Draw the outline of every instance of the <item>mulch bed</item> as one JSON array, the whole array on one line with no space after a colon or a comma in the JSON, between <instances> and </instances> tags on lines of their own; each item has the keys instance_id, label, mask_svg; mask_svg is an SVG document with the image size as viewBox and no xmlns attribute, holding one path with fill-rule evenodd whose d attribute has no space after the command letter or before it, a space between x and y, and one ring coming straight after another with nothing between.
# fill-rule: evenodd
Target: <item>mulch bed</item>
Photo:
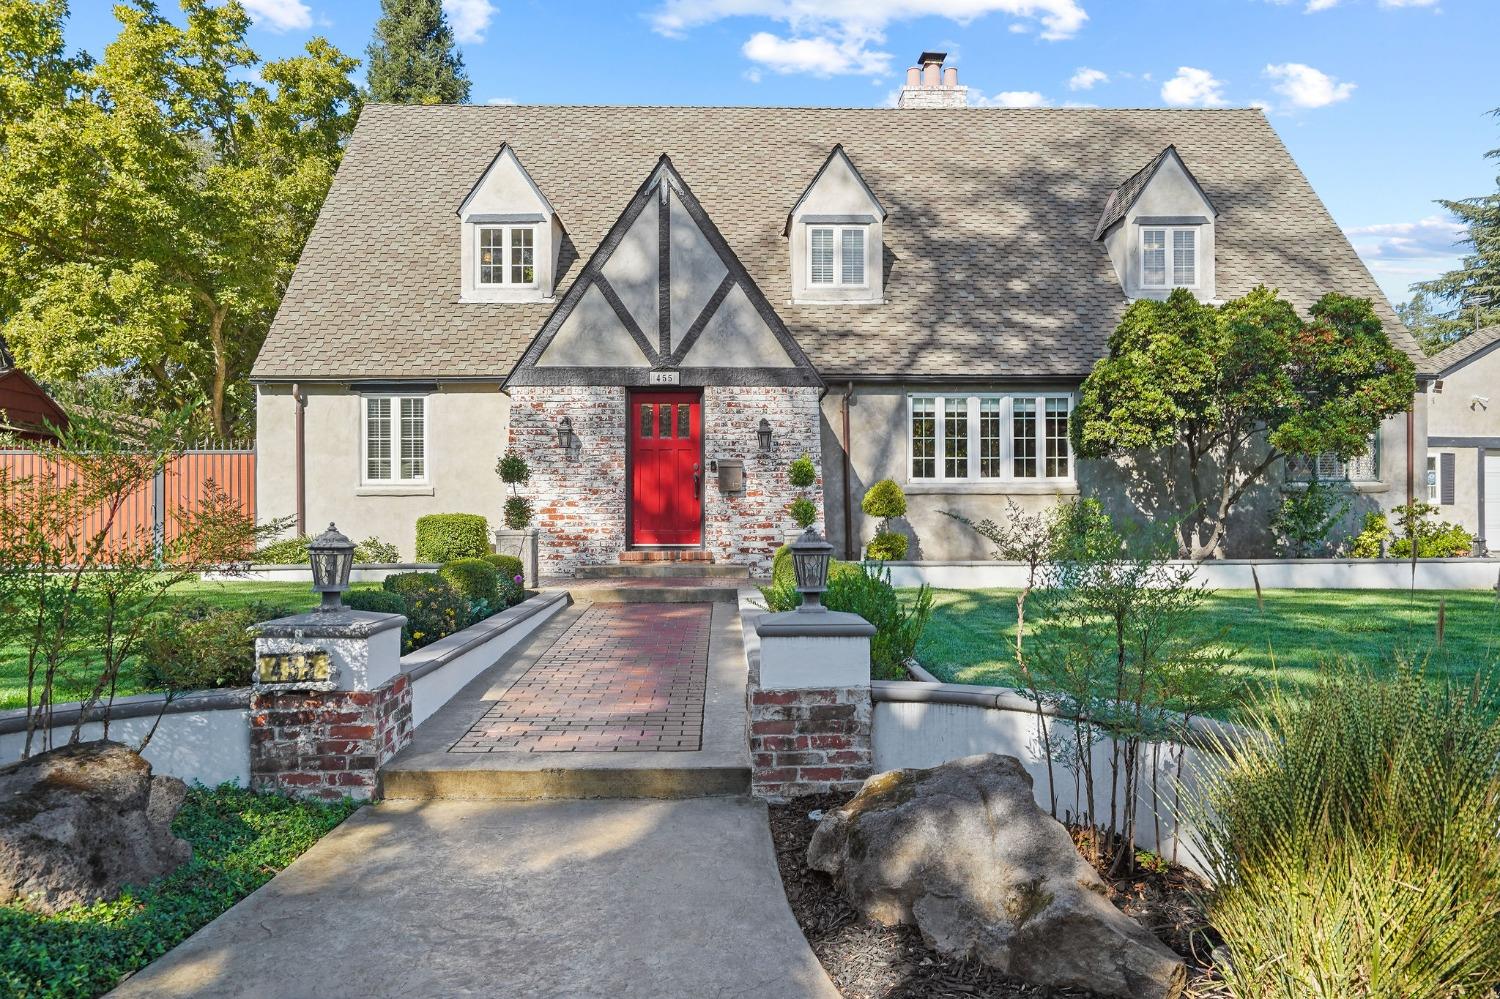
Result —
<instances>
[{"instance_id":1,"label":"mulch bed","mask_svg":"<svg viewBox=\"0 0 1500 999\"><path fill-rule=\"evenodd\" d=\"M810 812L840 807L848 796L831 795L799 798L793 803L770 806L770 821L781 876L790 906L810 945L844 999L1014 999L1018 997L1052 997L1056 999L1087 999L1095 994L1081 990L1054 990L1027 984L979 964L947 958L927 948L915 926L885 928L864 922L840 895L829 876L806 867L806 851L817 824L807 817ZM1116 880L1101 871L1115 904L1145 925L1188 962L1190 982L1200 989L1206 984L1211 939L1190 891L1202 885L1189 871L1164 865L1160 870L1140 870L1133 878ZM1075 842L1086 835L1075 831Z\"/></svg>"}]
</instances>

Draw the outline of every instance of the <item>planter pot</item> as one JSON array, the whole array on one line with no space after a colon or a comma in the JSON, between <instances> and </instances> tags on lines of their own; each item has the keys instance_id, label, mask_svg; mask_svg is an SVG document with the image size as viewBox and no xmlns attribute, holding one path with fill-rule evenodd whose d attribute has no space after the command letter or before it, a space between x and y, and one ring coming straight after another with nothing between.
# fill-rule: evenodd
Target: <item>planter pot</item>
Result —
<instances>
[{"instance_id":1,"label":"planter pot","mask_svg":"<svg viewBox=\"0 0 1500 999\"><path fill-rule=\"evenodd\" d=\"M538 567L539 535L535 527L522 530L497 529L492 532L494 540L494 549L497 553L518 556L522 562L526 588L535 588L538 584Z\"/></svg>"}]
</instances>

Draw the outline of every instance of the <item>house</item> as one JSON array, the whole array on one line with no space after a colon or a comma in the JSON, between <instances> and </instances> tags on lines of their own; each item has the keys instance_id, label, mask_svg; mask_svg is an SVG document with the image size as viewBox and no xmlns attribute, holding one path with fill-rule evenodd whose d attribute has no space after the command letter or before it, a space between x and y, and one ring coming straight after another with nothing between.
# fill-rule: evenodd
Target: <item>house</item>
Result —
<instances>
[{"instance_id":1,"label":"house","mask_svg":"<svg viewBox=\"0 0 1500 999\"><path fill-rule=\"evenodd\" d=\"M63 410L31 376L17 365L4 340L0 337L0 432L9 432L24 440L49 440L55 437L51 428L65 428L69 422Z\"/></svg>"},{"instance_id":2,"label":"house","mask_svg":"<svg viewBox=\"0 0 1500 999\"><path fill-rule=\"evenodd\" d=\"M305 521L383 537L412 554L414 519L431 511L481 511L497 524L505 497L493 465L508 446L530 462L544 572L564 573L638 549L694 552L763 569L790 527L786 463L805 453L818 464L821 523L843 557L856 555L875 528L858 510L867 487L890 476L907 490L913 559L980 559L986 548L944 511L996 517L1010 498L1032 509L1083 493L1126 515L1154 516L1138 480L1170 472L1075 460L1067 441L1073 399L1131 299L1186 287L1204 301L1231 299L1264 282L1304 309L1330 289L1372 299L1395 342L1418 357L1416 346L1260 110L971 109L941 53L924 53L893 109L367 105L255 368L261 509L270 517L305 507ZM1388 421L1357 486L1365 503L1386 508L1405 501L1407 439L1425 450L1421 413ZM1236 528L1231 550L1256 551L1264 531ZM1254 497L1263 512L1275 489Z\"/></svg>"},{"instance_id":3,"label":"house","mask_svg":"<svg viewBox=\"0 0 1500 999\"><path fill-rule=\"evenodd\" d=\"M1440 517L1457 523L1476 536L1482 551L1490 537L1500 537L1500 387L1500 324L1475 331L1425 361L1433 376L1425 385L1427 436L1425 491L1419 496L1438 506Z\"/></svg>"}]
</instances>

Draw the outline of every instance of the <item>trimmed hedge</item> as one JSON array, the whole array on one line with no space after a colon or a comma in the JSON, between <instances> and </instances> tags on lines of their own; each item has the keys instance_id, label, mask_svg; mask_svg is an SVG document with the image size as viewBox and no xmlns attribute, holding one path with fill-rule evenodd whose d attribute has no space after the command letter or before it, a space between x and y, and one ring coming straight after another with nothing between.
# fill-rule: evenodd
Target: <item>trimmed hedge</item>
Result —
<instances>
[{"instance_id":1,"label":"trimmed hedge","mask_svg":"<svg viewBox=\"0 0 1500 999\"><path fill-rule=\"evenodd\" d=\"M346 592L343 597L343 604L353 610L371 612L407 615L407 603L398 593L382 589L359 589Z\"/></svg>"},{"instance_id":2,"label":"trimmed hedge","mask_svg":"<svg viewBox=\"0 0 1500 999\"><path fill-rule=\"evenodd\" d=\"M461 558L481 558L490 552L488 521L483 515L460 513L422 515L416 522L416 558L422 562L446 563Z\"/></svg>"},{"instance_id":3,"label":"trimmed hedge","mask_svg":"<svg viewBox=\"0 0 1500 999\"><path fill-rule=\"evenodd\" d=\"M312 539L310 535L304 534L287 538L270 543L255 552L253 558L255 565L306 565L309 561L308 545ZM396 546L383 541L374 535L357 543L353 555L354 564L391 563L400 562L399 551Z\"/></svg>"},{"instance_id":4,"label":"trimmed hedge","mask_svg":"<svg viewBox=\"0 0 1500 999\"><path fill-rule=\"evenodd\" d=\"M522 576L524 582L524 567L520 558L511 555L499 553L491 553L483 557L483 560L491 565L496 569L502 580L513 580L517 576Z\"/></svg>"},{"instance_id":5,"label":"trimmed hedge","mask_svg":"<svg viewBox=\"0 0 1500 999\"><path fill-rule=\"evenodd\" d=\"M461 558L449 562L440 567L438 573L458 594L471 602L484 602L492 605L498 601L500 577L497 568L483 558Z\"/></svg>"}]
</instances>

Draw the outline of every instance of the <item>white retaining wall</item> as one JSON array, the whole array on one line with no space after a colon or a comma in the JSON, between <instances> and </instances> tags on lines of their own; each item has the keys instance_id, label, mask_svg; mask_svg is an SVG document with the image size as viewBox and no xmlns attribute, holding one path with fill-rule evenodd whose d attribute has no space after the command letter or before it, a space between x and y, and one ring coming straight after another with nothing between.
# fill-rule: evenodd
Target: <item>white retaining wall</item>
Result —
<instances>
[{"instance_id":1,"label":"white retaining wall","mask_svg":"<svg viewBox=\"0 0 1500 999\"><path fill-rule=\"evenodd\" d=\"M1430 590L1494 589L1500 581L1500 559L1479 558L1417 559L1414 572L1412 560L1384 559L1215 560L1196 563L1200 580L1211 589L1254 589L1257 576L1263 589L1362 589L1399 590L1412 588ZM1022 563L987 561L966 562L888 562L894 586L913 587L923 584L945 589L1018 589L1025 585L1027 569ZM1174 561L1173 565L1192 564Z\"/></svg>"},{"instance_id":2,"label":"white retaining wall","mask_svg":"<svg viewBox=\"0 0 1500 999\"><path fill-rule=\"evenodd\" d=\"M250 566L243 572L232 574L208 572L199 575L204 582L301 582L311 584L312 578L310 565L302 563L289 565L262 565ZM440 566L435 563L393 563L389 564L356 564L351 568L350 579L352 583L381 582L390 575L416 571L429 572L436 571Z\"/></svg>"}]
</instances>

